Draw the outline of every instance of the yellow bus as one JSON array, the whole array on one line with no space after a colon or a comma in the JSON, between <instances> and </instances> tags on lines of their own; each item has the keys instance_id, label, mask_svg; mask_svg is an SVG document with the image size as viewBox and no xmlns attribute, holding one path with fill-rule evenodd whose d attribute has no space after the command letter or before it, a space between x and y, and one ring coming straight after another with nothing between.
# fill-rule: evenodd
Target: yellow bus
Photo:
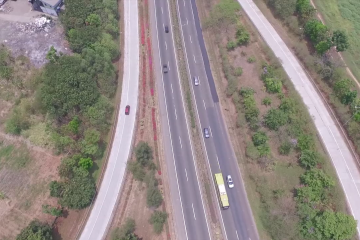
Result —
<instances>
[{"instance_id":1,"label":"yellow bus","mask_svg":"<svg viewBox=\"0 0 360 240\"><path fill-rule=\"evenodd\" d=\"M219 199L220 204L223 209L228 209L229 207L229 202L224 181L222 173L219 173L215 174L215 181L217 192Z\"/></svg>"}]
</instances>

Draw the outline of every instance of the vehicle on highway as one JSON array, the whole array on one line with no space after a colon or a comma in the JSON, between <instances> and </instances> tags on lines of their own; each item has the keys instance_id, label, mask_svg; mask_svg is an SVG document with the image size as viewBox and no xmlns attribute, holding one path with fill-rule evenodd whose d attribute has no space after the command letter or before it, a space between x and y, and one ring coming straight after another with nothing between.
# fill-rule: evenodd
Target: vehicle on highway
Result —
<instances>
[{"instance_id":1,"label":"vehicle on highway","mask_svg":"<svg viewBox=\"0 0 360 240\"><path fill-rule=\"evenodd\" d=\"M169 31L169 29L167 25L165 27L165 33L168 33Z\"/></svg>"},{"instance_id":2,"label":"vehicle on highway","mask_svg":"<svg viewBox=\"0 0 360 240\"><path fill-rule=\"evenodd\" d=\"M204 130L204 134L205 138L209 138L210 137L209 130L208 128L204 128L203 132Z\"/></svg>"},{"instance_id":3,"label":"vehicle on highway","mask_svg":"<svg viewBox=\"0 0 360 240\"><path fill-rule=\"evenodd\" d=\"M194 85L197 86L199 85L199 78L197 77L193 77Z\"/></svg>"},{"instance_id":4,"label":"vehicle on highway","mask_svg":"<svg viewBox=\"0 0 360 240\"><path fill-rule=\"evenodd\" d=\"M219 198L220 206L224 209L228 209L229 207L229 202L228 197L226 191L226 190L222 173L218 173L214 176L216 188L218 197Z\"/></svg>"},{"instance_id":5,"label":"vehicle on highway","mask_svg":"<svg viewBox=\"0 0 360 240\"><path fill-rule=\"evenodd\" d=\"M163 71L164 73L168 73L168 68L167 64L163 64Z\"/></svg>"},{"instance_id":6,"label":"vehicle on highway","mask_svg":"<svg viewBox=\"0 0 360 240\"><path fill-rule=\"evenodd\" d=\"M234 186L234 185L231 175L227 175L227 179L226 177L228 185L229 188L233 188Z\"/></svg>"},{"instance_id":7,"label":"vehicle on highway","mask_svg":"<svg viewBox=\"0 0 360 240\"><path fill-rule=\"evenodd\" d=\"M125 109L125 115L129 115L130 111L130 107L128 104Z\"/></svg>"}]
</instances>

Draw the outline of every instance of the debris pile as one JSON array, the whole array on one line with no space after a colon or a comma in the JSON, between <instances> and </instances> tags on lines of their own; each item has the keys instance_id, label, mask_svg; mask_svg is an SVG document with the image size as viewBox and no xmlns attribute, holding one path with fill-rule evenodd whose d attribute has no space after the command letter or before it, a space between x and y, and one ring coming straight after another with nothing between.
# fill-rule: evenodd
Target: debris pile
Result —
<instances>
[{"instance_id":1,"label":"debris pile","mask_svg":"<svg viewBox=\"0 0 360 240\"><path fill-rule=\"evenodd\" d=\"M16 24L16 28L21 31L27 33L32 33L44 31L44 32L48 32L53 25L54 25L50 18L49 19L45 17L41 17L39 18L35 18L34 22L22 24L23 23L18 23Z\"/></svg>"},{"instance_id":2,"label":"debris pile","mask_svg":"<svg viewBox=\"0 0 360 240\"><path fill-rule=\"evenodd\" d=\"M0 13L8 13L12 11L13 10L10 6L6 5L2 5L2 7L0 2L0 7L1 5L0 9ZM0 1L1 3L1 0Z\"/></svg>"}]
</instances>

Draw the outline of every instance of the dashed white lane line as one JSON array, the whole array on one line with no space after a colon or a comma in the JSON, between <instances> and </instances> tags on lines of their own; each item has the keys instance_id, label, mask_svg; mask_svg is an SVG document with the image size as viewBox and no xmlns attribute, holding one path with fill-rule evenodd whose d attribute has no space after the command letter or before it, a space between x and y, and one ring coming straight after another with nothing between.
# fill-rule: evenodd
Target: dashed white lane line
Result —
<instances>
[{"instance_id":1,"label":"dashed white lane line","mask_svg":"<svg viewBox=\"0 0 360 240\"><path fill-rule=\"evenodd\" d=\"M190 37L190 41L192 44L192 38L190 34L189 39Z\"/></svg>"},{"instance_id":2,"label":"dashed white lane line","mask_svg":"<svg viewBox=\"0 0 360 240\"><path fill-rule=\"evenodd\" d=\"M185 169L185 173L187 181L188 181L188 177L186 167Z\"/></svg>"},{"instance_id":3,"label":"dashed white lane line","mask_svg":"<svg viewBox=\"0 0 360 240\"><path fill-rule=\"evenodd\" d=\"M175 112L175 116L177 120L177 112L175 106L174 105Z\"/></svg>"},{"instance_id":4,"label":"dashed white lane line","mask_svg":"<svg viewBox=\"0 0 360 240\"><path fill-rule=\"evenodd\" d=\"M171 83L171 88L173 94L173 88Z\"/></svg>"},{"instance_id":5,"label":"dashed white lane line","mask_svg":"<svg viewBox=\"0 0 360 240\"><path fill-rule=\"evenodd\" d=\"M182 148L182 146L181 137L179 135L179 140L181 148Z\"/></svg>"},{"instance_id":6,"label":"dashed white lane line","mask_svg":"<svg viewBox=\"0 0 360 240\"><path fill-rule=\"evenodd\" d=\"M163 15L163 7L161 7L161 11Z\"/></svg>"},{"instance_id":7,"label":"dashed white lane line","mask_svg":"<svg viewBox=\"0 0 360 240\"><path fill-rule=\"evenodd\" d=\"M194 54L193 57L194 61L196 64L196 59Z\"/></svg>"},{"instance_id":8,"label":"dashed white lane line","mask_svg":"<svg viewBox=\"0 0 360 240\"><path fill-rule=\"evenodd\" d=\"M238 240L239 240L239 237L237 232L236 230L236 235Z\"/></svg>"},{"instance_id":9,"label":"dashed white lane line","mask_svg":"<svg viewBox=\"0 0 360 240\"><path fill-rule=\"evenodd\" d=\"M204 99L203 100L204 107L206 110L206 105Z\"/></svg>"},{"instance_id":10,"label":"dashed white lane line","mask_svg":"<svg viewBox=\"0 0 360 240\"><path fill-rule=\"evenodd\" d=\"M167 43L165 41L165 46L167 51L168 46L167 48Z\"/></svg>"},{"instance_id":11,"label":"dashed white lane line","mask_svg":"<svg viewBox=\"0 0 360 240\"><path fill-rule=\"evenodd\" d=\"M194 218L196 221L196 217L193 204L192 202L192 206Z\"/></svg>"}]
</instances>

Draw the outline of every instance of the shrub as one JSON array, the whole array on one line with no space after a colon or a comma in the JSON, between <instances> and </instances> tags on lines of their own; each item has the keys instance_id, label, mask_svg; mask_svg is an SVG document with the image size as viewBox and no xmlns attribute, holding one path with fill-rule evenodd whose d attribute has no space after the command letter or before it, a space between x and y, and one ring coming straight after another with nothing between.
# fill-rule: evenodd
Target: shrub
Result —
<instances>
[{"instance_id":1,"label":"shrub","mask_svg":"<svg viewBox=\"0 0 360 240\"><path fill-rule=\"evenodd\" d=\"M315 151L309 150L303 150L299 159L301 165L305 168L310 169L314 167L318 164L319 160L319 156L318 155Z\"/></svg>"},{"instance_id":2,"label":"shrub","mask_svg":"<svg viewBox=\"0 0 360 240\"><path fill-rule=\"evenodd\" d=\"M256 146L254 146L253 142L248 142L246 148L246 156L254 160L257 160L260 156L260 154Z\"/></svg>"},{"instance_id":3,"label":"shrub","mask_svg":"<svg viewBox=\"0 0 360 240\"><path fill-rule=\"evenodd\" d=\"M241 67L237 67L234 71L233 75L234 74L236 76L241 76L243 72L243 69Z\"/></svg>"},{"instance_id":4,"label":"shrub","mask_svg":"<svg viewBox=\"0 0 360 240\"><path fill-rule=\"evenodd\" d=\"M265 124L269 129L277 131L279 128L280 127L284 125L288 122L288 115L279 109L273 109L273 108L269 110L265 116L264 119Z\"/></svg>"},{"instance_id":5,"label":"shrub","mask_svg":"<svg viewBox=\"0 0 360 240\"><path fill-rule=\"evenodd\" d=\"M163 199L160 191L157 186L149 186L147 190L147 206L150 207L158 208L162 203Z\"/></svg>"},{"instance_id":6,"label":"shrub","mask_svg":"<svg viewBox=\"0 0 360 240\"><path fill-rule=\"evenodd\" d=\"M84 134L84 138L80 143L81 148L81 152L86 155L93 156L97 155L99 152L99 146L98 144L100 140L100 132L95 129L92 129L90 128L86 130Z\"/></svg>"},{"instance_id":7,"label":"shrub","mask_svg":"<svg viewBox=\"0 0 360 240\"><path fill-rule=\"evenodd\" d=\"M266 106L270 106L272 101L270 97L266 97L262 100L262 104Z\"/></svg>"},{"instance_id":8,"label":"shrub","mask_svg":"<svg viewBox=\"0 0 360 240\"><path fill-rule=\"evenodd\" d=\"M255 57L252 56L248 58L247 61L248 63L252 63L256 62L256 61Z\"/></svg>"},{"instance_id":9,"label":"shrub","mask_svg":"<svg viewBox=\"0 0 360 240\"><path fill-rule=\"evenodd\" d=\"M269 139L265 132L261 131L256 132L252 137L252 140L255 146L259 146L265 144L268 140Z\"/></svg>"},{"instance_id":10,"label":"shrub","mask_svg":"<svg viewBox=\"0 0 360 240\"><path fill-rule=\"evenodd\" d=\"M93 165L93 162L91 158L81 158L78 163L79 167L80 167L88 171Z\"/></svg>"},{"instance_id":11,"label":"shrub","mask_svg":"<svg viewBox=\"0 0 360 240\"><path fill-rule=\"evenodd\" d=\"M239 26L237 31L236 34L236 39L237 45L247 45L249 43L250 39L250 35L243 26Z\"/></svg>"},{"instance_id":12,"label":"shrub","mask_svg":"<svg viewBox=\"0 0 360 240\"><path fill-rule=\"evenodd\" d=\"M265 78L264 81L267 92L272 93L280 93L282 89L282 83L279 79L273 78Z\"/></svg>"},{"instance_id":13,"label":"shrub","mask_svg":"<svg viewBox=\"0 0 360 240\"><path fill-rule=\"evenodd\" d=\"M261 158L262 157L269 156L271 152L269 145L266 143L263 144L258 146L257 147L258 151Z\"/></svg>"},{"instance_id":14,"label":"shrub","mask_svg":"<svg viewBox=\"0 0 360 240\"><path fill-rule=\"evenodd\" d=\"M349 105L356 99L357 94L356 90L352 91L351 92L351 87L353 87L353 83L351 80L347 79L343 79L341 80L336 82L334 85L333 89L335 94L340 100L342 104Z\"/></svg>"},{"instance_id":15,"label":"shrub","mask_svg":"<svg viewBox=\"0 0 360 240\"><path fill-rule=\"evenodd\" d=\"M135 228L136 227L134 219L128 218L127 218L125 222L120 228L116 228L112 234L111 239L112 240L138 240L137 236L134 234Z\"/></svg>"},{"instance_id":16,"label":"shrub","mask_svg":"<svg viewBox=\"0 0 360 240\"><path fill-rule=\"evenodd\" d=\"M228 51L230 51L234 50L237 46L236 42L232 41L228 41L227 46L226 46Z\"/></svg>"},{"instance_id":17,"label":"shrub","mask_svg":"<svg viewBox=\"0 0 360 240\"><path fill-rule=\"evenodd\" d=\"M55 207L53 207L49 205L42 205L42 209L43 213L46 213L51 215L54 216L58 217L62 215L62 209Z\"/></svg>"},{"instance_id":18,"label":"shrub","mask_svg":"<svg viewBox=\"0 0 360 240\"><path fill-rule=\"evenodd\" d=\"M60 197L62 196L63 188L62 184L57 181L52 181L49 186L50 188L50 196L55 197Z\"/></svg>"},{"instance_id":19,"label":"shrub","mask_svg":"<svg viewBox=\"0 0 360 240\"><path fill-rule=\"evenodd\" d=\"M302 135L301 133L297 140L297 148L301 151L308 150L312 150L314 147L314 140L312 136L303 133Z\"/></svg>"},{"instance_id":20,"label":"shrub","mask_svg":"<svg viewBox=\"0 0 360 240\"><path fill-rule=\"evenodd\" d=\"M128 164L128 168L131 173L132 173L134 178L139 181L143 181L145 176L145 173L144 168L141 164L140 162L134 161L130 161Z\"/></svg>"},{"instance_id":21,"label":"shrub","mask_svg":"<svg viewBox=\"0 0 360 240\"><path fill-rule=\"evenodd\" d=\"M292 146L290 142L287 141L287 142L282 143L279 148L279 153L282 155L289 155L291 151Z\"/></svg>"},{"instance_id":22,"label":"shrub","mask_svg":"<svg viewBox=\"0 0 360 240\"><path fill-rule=\"evenodd\" d=\"M276 15L283 19L285 19L289 17L295 12L296 8L296 0L269 0L268 2L269 4L275 12Z\"/></svg>"},{"instance_id":23,"label":"shrub","mask_svg":"<svg viewBox=\"0 0 360 240\"><path fill-rule=\"evenodd\" d=\"M153 159L152 150L148 143L143 141L140 141L137 145L135 149L135 153L137 161L141 163L144 167L145 166L150 163L148 162Z\"/></svg>"},{"instance_id":24,"label":"shrub","mask_svg":"<svg viewBox=\"0 0 360 240\"><path fill-rule=\"evenodd\" d=\"M38 220L34 220L25 228L17 235L16 240L38 240L36 239L43 240L51 240L53 239L52 234L52 230L50 226L48 224L39 222Z\"/></svg>"},{"instance_id":25,"label":"shrub","mask_svg":"<svg viewBox=\"0 0 360 240\"><path fill-rule=\"evenodd\" d=\"M79 120L78 116L75 116L68 124L67 126L70 131L74 134L78 134L80 123L80 118Z\"/></svg>"},{"instance_id":26,"label":"shrub","mask_svg":"<svg viewBox=\"0 0 360 240\"><path fill-rule=\"evenodd\" d=\"M154 232L158 234L159 234L163 231L163 227L167 219L168 215L166 212L158 211L154 211L154 212L151 216L149 221L153 226Z\"/></svg>"},{"instance_id":27,"label":"shrub","mask_svg":"<svg viewBox=\"0 0 360 240\"><path fill-rule=\"evenodd\" d=\"M21 131L24 130L28 129L30 126L30 124L27 117L23 112L16 108L15 108L12 113L9 119L6 121L5 126L5 131L8 133L15 135L20 135Z\"/></svg>"},{"instance_id":28,"label":"shrub","mask_svg":"<svg viewBox=\"0 0 360 240\"><path fill-rule=\"evenodd\" d=\"M259 120L258 118L260 113L259 110L256 105L255 99L253 95L254 94L254 90L250 88L242 88L240 91L241 96L242 94L243 100L243 104L245 111L245 117L250 126L253 130L258 128L258 124Z\"/></svg>"}]
</instances>

